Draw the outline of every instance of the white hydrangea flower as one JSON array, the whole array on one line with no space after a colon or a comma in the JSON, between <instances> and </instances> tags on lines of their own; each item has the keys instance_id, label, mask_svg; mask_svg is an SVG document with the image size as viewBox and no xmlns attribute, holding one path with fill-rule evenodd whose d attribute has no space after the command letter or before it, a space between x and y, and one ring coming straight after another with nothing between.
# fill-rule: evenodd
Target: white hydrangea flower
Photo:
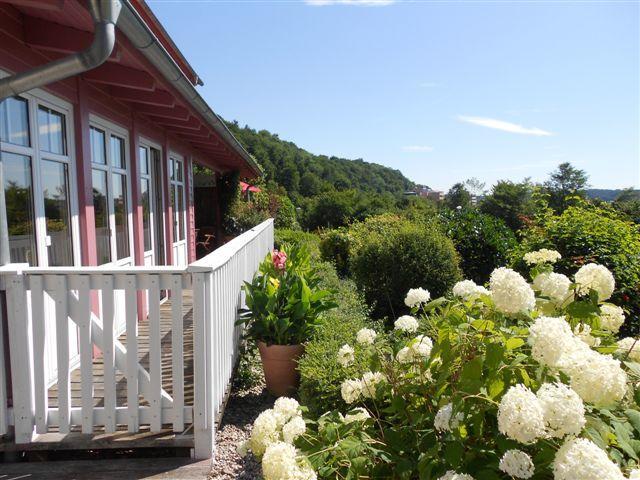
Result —
<instances>
[{"instance_id":1,"label":"white hydrangea flower","mask_svg":"<svg viewBox=\"0 0 640 480\"><path fill-rule=\"evenodd\" d=\"M542 407L535 394L521 383L510 388L502 398L498 410L498 427L500 432L506 436L521 443L531 443L540 438L545 437L546 431Z\"/></svg>"},{"instance_id":2,"label":"white hydrangea flower","mask_svg":"<svg viewBox=\"0 0 640 480\"><path fill-rule=\"evenodd\" d=\"M346 379L341 385L341 395L343 399L347 404L351 404L359 399L363 392L363 386L361 380Z\"/></svg>"},{"instance_id":3,"label":"white hydrangea flower","mask_svg":"<svg viewBox=\"0 0 640 480\"><path fill-rule=\"evenodd\" d=\"M385 375L380 372L372 372L370 371L363 374L361 381L362 389L362 395L366 398L374 398L376 393L377 385L382 382L386 381Z\"/></svg>"},{"instance_id":4,"label":"white hydrangea flower","mask_svg":"<svg viewBox=\"0 0 640 480\"><path fill-rule=\"evenodd\" d=\"M585 402L600 406L613 404L621 400L625 396L627 385L627 375L621 367L620 362L609 355L604 355L591 351L579 360L575 360L569 365L563 368L570 377L570 385Z\"/></svg>"},{"instance_id":5,"label":"white hydrangea flower","mask_svg":"<svg viewBox=\"0 0 640 480\"><path fill-rule=\"evenodd\" d=\"M423 303L426 303L430 300L431 296L429 291L425 289L421 288L409 289L404 302L406 306L412 308Z\"/></svg>"},{"instance_id":6,"label":"white hydrangea flower","mask_svg":"<svg viewBox=\"0 0 640 480\"><path fill-rule=\"evenodd\" d=\"M396 320L394 324L394 329L397 330L409 333L414 333L417 331L419 324L417 320L413 317L409 315L403 315Z\"/></svg>"},{"instance_id":7,"label":"white hydrangea flower","mask_svg":"<svg viewBox=\"0 0 640 480\"><path fill-rule=\"evenodd\" d=\"M433 343L431 339L423 334L410 341L406 347L404 347L397 353L396 358L400 363L411 363L415 361L418 361L429 356L433 347Z\"/></svg>"},{"instance_id":8,"label":"white hydrangea flower","mask_svg":"<svg viewBox=\"0 0 640 480\"><path fill-rule=\"evenodd\" d=\"M605 267L601 265L591 263L583 266L575 273L575 280L580 294L588 294L590 290L595 290L598 294L599 301L603 301L610 298L615 288L615 281L611 272Z\"/></svg>"},{"instance_id":9,"label":"white hydrangea flower","mask_svg":"<svg viewBox=\"0 0 640 480\"><path fill-rule=\"evenodd\" d=\"M305 433L306 429L306 425L304 419L300 416L294 417L285 424L282 429L282 434L284 441L291 444L301 435Z\"/></svg>"},{"instance_id":10,"label":"white hydrangea flower","mask_svg":"<svg viewBox=\"0 0 640 480\"><path fill-rule=\"evenodd\" d=\"M513 314L531 311L535 306L535 295L531 287L520 274L510 269L501 266L493 271L490 278L490 288L496 309L504 313Z\"/></svg>"},{"instance_id":11,"label":"white hydrangea flower","mask_svg":"<svg viewBox=\"0 0 640 480\"><path fill-rule=\"evenodd\" d=\"M566 435L578 435L586 425L585 410L582 400L576 392L566 385L561 383L546 383L541 386L536 395L542 407L544 421L551 436L560 438Z\"/></svg>"},{"instance_id":12,"label":"white hydrangea flower","mask_svg":"<svg viewBox=\"0 0 640 480\"><path fill-rule=\"evenodd\" d=\"M301 411L299 403L294 399L287 397L279 397L275 402L273 408L274 412L282 417L282 424L286 422L292 418L301 415Z\"/></svg>"},{"instance_id":13,"label":"white hydrangea flower","mask_svg":"<svg viewBox=\"0 0 640 480\"><path fill-rule=\"evenodd\" d=\"M544 263L555 263L561 258L561 254L557 251L544 248L536 251L526 253L524 256L524 261L529 265L539 264Z\"/></svg>"},{"instance_id":14,"label":"white hydrangea flower","mask_svg":"<svg viewBox=\"0 0 640 480\"><path fill-rule=\"evenodd\" d=\"M273 410L269 409L260 413L254 422L249 442L249 446L252 452L258 457L264 454L267 446L279 440L279 428L278 421Z\"/></svg>"},{"instance_id":15,"label":"white hydrangea flower","mask_svg":"<svg viewBox=\"0 0 640 480\"><path fill-rule=\"evenodd\" d=\"M600 321L602 329L617 333L625 320L625 315L623 310L621 307L611 304L604 304L600 306Z\"/></svg>"},{"instance_id":16,"label":"white hydrangea flower","mask_svg":"<svg viewBox=\"0 0 640 480\"><path fill-rule=\"evenodd\" d=\"M337 362L344 367L351 365L355 359L355 352L353 348L347 344L344 344L339 350L337 354Z\"/></svg>"},{"instance_id":17,"label":"white hydrangea flower","mask_svg":"<svg viewBox=\"0 0 640 480\"><path fill-rule=\"evenodd\" d=\"M368 411L364 408L355 408L352 412L346 414L343 419L343 423L347 424L355 422L361 422L371 418L371 416Z\"/></svg>"},{"instance_id":18,"label":"white hydrangea flower","mask_svg":"<svg viewBox=\"0 0 640 480\"><path fill-rule=\"evenodd\" d=\"M618 353L622 355L623 358L627 357L631 360L636 362L640 362L640 339L636 339L631 337L626 338L622 339L617 342L618 348Z\"/></svg>"},{"instance_id":19,"label":"white hydrangea flower","mask_svg":"<svg viewBox=\"0 0 640 480\"><path fill-rule=\"evenodd\" d=\"M445 473L446 474L442 476L437 480L476 480L471 475L458 473L452 470L450 470Z\"/></svg>"},{"instance_id":20,"label":"white hydrangea flower","mask_svg":"<svg viewBox=\"0 0 640 480\"><path fill-rule=\"evenodd\" d=\"M356 337L357 342L362 345L372 345L375 341L377 334L374 329L363 328L357 332Z\"/></svg>"},{"instance_id":21,"label":"white hydrangea flower","mask_svg":"<svg viewBox=\"0 0 640 480\"><path fill-rule=\"evenodd\" d=\"M533 281L533 287L543 295L549 298L557 304L563 303L570 295L571 280L563 274L552 272L543 272L535 277Z\"/></svg>"},{"instance_id":22,"label":"white hydrangea flower","mask_svg":"<svg viewBox=\"0 0 640 480\"><path fill-rule=\"evenodd\" d=\"M457 428L464 417L462 412L458 412L452 419L453 410L453 406L450 402L439 409L434 419L434 428L441 432L450 431L453 429Z\"/></svg>"},{"instance_id":23,"label":"white hydrangea flower","mask_svg":"<svg viewBox=\"0 0 640 480\"><path fill-rule=\"evenodd\" d=\"M595 337L591 335L592 329L588 324L580 323L574 327L574 335L579 339L586 344L591 347L595 347L599 346L601 342L600 338Z\"/></svg>"},{"instance_id":24,"label":"white hydrangea flower","mask_svg":"<svg viewBox=\"0 0 640 480\"><path fill-rule=\"evenodd\" d=\"M624 477L618 466L608 458L607 453L589 440L584 438L577 438L566 441L561 447L556 454L553 464L554 480L623 480Z\"/></svg>"},{"instance_id":25,"label":"white hydrangea flower","mask_svg":"<svg viewBox=\"0 0 640 480\"><path fill-rule=\"evenodd\" d=\"M300 458L295 447L290 444L283 442L277 442L270 445L267 449L262 459L262 471L264 480L314 480L317 478L315 473L308 463L306 459Z\"/></svg>"},{"instance_id":26,"label":"white hydrangea flower","mask_svg":"<svg viewBox=\"0 0 640 480\"><path fill-rule=\"evenodd\" d=\"M533 476L535 469L534 464L530 456L526 453L520 450L513 449L505 452L499 463L499 469L508 475L514 478L527 479Z\"/></svg>"},{"instance_id":27,"label":"white hydrangea flower","mask_svg":"<svg viewBox=\"0 0 640 480\"><path fill-rule=\"evenodd\" d=\"M529 327L528 343L532 346L532 357L541 364L552 367L558 367L564 354L568 348L568 344L573 341L574 336L571 330L569 323L562 317L550 317L542 316L537 318L533 324Z\"/></svg>"},{"instance_id":28,"label":"white hydrangea flower","mask_svg":"<svg viewBox=\"0 0 640 480\"><path fill-rule=\"evenodd\" d=\"M455 284L452 290L453 295L461 298L466 301L477 298L482 295L488 295L491 293L485 287L477 285L476 283L471 280L463 280Z\"/></svg>"},{"instance_id":29,"label":"white hydrangea flower","mask_svg":"<svg viewBox=\"0 0 640 480\"><path fill-rule=\"evenodd\" d=\"M249 443L250 443L248 439L237 444L236 449L236 451L240 457L245 458L248 453L250 447Z\"/></svg>"}]
</instances>

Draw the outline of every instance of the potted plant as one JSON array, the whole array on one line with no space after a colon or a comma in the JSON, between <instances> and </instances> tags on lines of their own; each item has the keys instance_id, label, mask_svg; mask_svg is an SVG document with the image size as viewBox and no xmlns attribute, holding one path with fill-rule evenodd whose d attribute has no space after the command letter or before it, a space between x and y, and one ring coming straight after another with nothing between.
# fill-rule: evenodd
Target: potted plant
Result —
<instances>
[{"instance_id":1,"label":"potted plant","mask_svg":"<svg viewBox=\"0 0 640 480\"><path fill-rule=\"evenodd\" d=\"M245 282L246 301L247 309L242 311L238 323L247 325L246 336L253 339L257 342L260 353L268 391L277 396L289 395L296 390L299 380L299 375L296 369L298 359L304 352L304 342L310 338L319 323L321 313L336 306L330 299L330 292L319 287L319 279L310 261L310 256L305 246L285 246L280 250L272 250L261 264L251 283Z\"/></svg>"}]
</instances>

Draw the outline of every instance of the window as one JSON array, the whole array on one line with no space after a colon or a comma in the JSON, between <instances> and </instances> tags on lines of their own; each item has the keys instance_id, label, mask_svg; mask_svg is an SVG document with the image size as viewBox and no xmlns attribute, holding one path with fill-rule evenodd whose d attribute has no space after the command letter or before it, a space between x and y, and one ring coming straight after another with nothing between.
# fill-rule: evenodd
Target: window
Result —
<instances>
[{"instance_id":1,"label":"window","mask_svg":"<svg viewBox=\"0 0 640 480\"><path fill-rule=\"evenodd\" d=\"M72 201L70 178L71 159L67 150L68 140L67 125L70 107L44 93L31 93L18 97L10 98L0 102L0 145L2 152L0 166L3 170L5 199L8 223L11 262L27 263L31 265L52 266L69 266L74 264L73 252Z\"/></svg>"},{"instance_id":2,"label":"window","mask_svg":"<svg viewBox=\"0 0 640 480\"><path fill-rule=\"evenodd\" d=\"M184 192L183 169L184 164L182 160L171 156L169 160L169 169L171 188L170 194L174 220L174 242L185 240L185 205Z\"/></svg>"},{"instance_id":3,"label":"window","mask_svg":"<svg viewBox=\"0 0 640 480\"><path fill-rule=\"evenodd\" d=\"M149 148L145 146L141 146L139 149L139 154L141 183L140 188L141 192L142 210L144 251L146 252L152 250L151 213L151 180L149 164L150 163L149 152Z\"/></svg>"},{"instance_id":4,"label":"window","mask_svg":"<svg viewBox=\"0 0 640 480\"><path fill-rule=\"evenodd\" d=\"M97 257L99 264L130 258L130 240L128 179L126 147L127 143L125 133L113 127L94 121L90 128L94 212L95 220Z\"/></svg>"}]
</instances>

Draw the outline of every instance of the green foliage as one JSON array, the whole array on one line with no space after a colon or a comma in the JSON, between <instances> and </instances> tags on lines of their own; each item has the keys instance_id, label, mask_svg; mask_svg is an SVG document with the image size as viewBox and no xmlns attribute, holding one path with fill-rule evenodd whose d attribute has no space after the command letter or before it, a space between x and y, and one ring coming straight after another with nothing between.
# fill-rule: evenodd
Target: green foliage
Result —
<instances>
[{"instance_id":1,"label":"green foliage","mask_svg":"<svg viewBox=\"0 0 640 480\"><path fill-rule=\"evenodd\" d=\"M340 404L340 381L346 372L336 364L335 353L343 344L351 342L358 330L365 327L371 328L372 323L369 317L369 309L352 281L339 278L331 264L323 262L318 265L319 287L332 291L338 307L322 314L320 324L311 341L306 344L305 353L298 363L301 376L299 392L301 400L313 413L318 415ZM350 374L360 375L366 371L367 362L360 362L348 370Z\"/></svg>"},{"instance_id":2,"label":"green foliage","mask_svg":"<svg viewBox=\"0 0 640 480\"><path fill-rule=\"evenodd\" d=\"M272 180L285 187L293 200L297 202L297 196L314 196L326 190L341 190L354 189L361 192L385 193L400 194L413 186L412 182L402 175L400 171L358 159L354 160L312 154L298 147L294 143L282 140L277 135L264 130L257 131L246 126L241 128L237 122L226 122L231 131L264 168L267 180Z\"/></svg>"},{"instance_id":3,"label":"green foliage","mask_svg":"<svg viewBox=\"0 0 640 480\"><path fill-rule=\"evenodd\" d=\"M219 175L216 178L216 187L218 190L218 199L220 203L220 210L224 225L227 230L233 230L233 228L226 228L230 225L232 225L229 220L233 206L237 199L240 191L239 184L239 171L233 171L228 173ZM233 232L228 231L229 234Z\"/></svg>"},{"instance_id":4,"label":"green foliage","mask_svg":"<svg viewBox=\"0 0 640 480\"><path fill-rule=\"evenodd\" d=\"M316 234L299 230L276 228L274 242L275 248L280 249L285 245L298 246L304 246L310 254L312 261L320 255L319 249L320 237Z\"/></svg>"},{"instance_id":5,"label":"green foliage","mask_svg":"<svg viewBox=\"0 0 640 480\"><path fill-rule=\"evenodd\" d=\"M380 336L372 346L357 346L355 335L350 339L342 337L330 347L338 374L336 384L349 379L360 383L355 397L308 423L308 432L295 443L311 463L321 479L352 478L439 479L448 471L469 474L477 479L494 479L511 478L499 469L499 462L506 450L517 449L530 454L535 467L535 479L554 479L552 462L559 448L573 436L562 432L553 437L543 432L522 444L517 437L526 427L518 428L518 423L526 423L532 414L530 407L505 404L507 413L528 418L513 423L516 437L498 427L498 408L503 397L511 387L527 388L535 394L543 384L565 383L571 385L571 373L552 368L537 360L528 341L530 326L543 310L513 315L504 314L496 308L489 295L463 300L441 298L411 310L419 319L418 331L412 334L396 331ZM638 466L640 453L640 412L637 396L627 395L604 407L585 403L586 425L578 429L577 436L591 440L626 472ZM629 393L640 377L640 364L627 360L624 352L617 351L611 332L599 331L593 316L569 305L551 307L550 315L566 316L571 328L579 323L589 324L602 343L591 354L615 352L615 357L621 359ZM343 367L336 362L337 352L343 342L356 347L354 363ZM379 373L383 380L367 389L360 373L363 369ZM437 419L438 412L449 403L452 409L450 420ZM598 313L597 295L582 300ZM346 421L342 414L350 412L362 415L359 420ZM418 343L426 341L418 334L429 338L425 350L414 349ZM400 352L413 348L413 356L404 358ZM540 308L548 308L546 300L538 299ZM553 406L551 415L557 415L558 406ZM573 341L582 342L568 331ZM599 473L594 463L593 478ZM594 361L585 352L585 361Z\"/></svg>"},{"instance_id":6,"label":"green foliage","mask_svg":"<svg viewBox=\"0 0 640 480\"><path fill-rule=\"evenodd\" d=\"M246 337L269 344L284 345L293 345L302 343L309 339L318 325L320 314L337 306L330 298L331 292L320 288L315 268L311 265L309 253L304 246L285 246L278 252L271 252L260 266L251 283L245 282L244 288L246 295L247 310L242 313L237 324L247 324Z\"/></svg>"},{"instance_id":7,"label":"green foliage","mask_svg":"<svg viewBox=\"0 0 640 480\"><path fill-rule=\"evenodd\" d=\"M459 207L465 208L471 206L471 195L463 183L455 183L450 189L447 193L445 197L445 202L448 207L452 209L456 209Z\"/></svg>"},{"instance_id":8,"label":"green foliage","mask_svg":"<svg viewBox=\"0 0 640 480\"><path fill-rule=\"evenodd\" d=\"M460 264L465 277L473 280L477 283L482 284L488 281L490 273L497 267L507 263L510 252L517 244L514 233L498 218L481 213L473 209L467 209L460 211L443 211L440 215L447 236L452 239L456 249L461 259Z\"/></svg>"},{"instance_id":9,"label":"green foliage","mask_svg":"<svg viewBox=\"0 0 640 480\"><path fill-rule=\"evenodd\" d=\"M369 304L373 306L374 316L378 318L395 318L406 309L403 302L404 294L411 288L420 287L428 289L434 295L439 296L447 292L460 277L459 260L452 242L442 233L437 225L425 223L413 223L408 220L390 216L383 216L361 223L352 229L354 236L350 256L350 271L358 287L362 289Z\"/></svg>"},{"instance_id":10,"label":"green foliage","mask_svg":"<svg viewBox=\"0 0 640 480\"><path fill-rule=\"evenodd\" d=\"M532 201L533 185L527 180L519 183L515 183L511 181L498 181L493 187L491 193L484 198L480 204L480 210L484 213L492 215L497 218L501 219L514 231L520 230L524 225L526 219L532 215L534 206Z\"/></svg>"},{"instance_id":11,"label":"green foliage","mask_svg":"<svg viewBox=\"0 0 640 480\"><path fill-rule=\"evenodd\" d=\"M252 193L250 197L246 197L238 192L237 196L231 208L230 217L233 227L232 229L233 233L240 233L254 227L255 226L268 218L274 218L274 224L276 228L293 229L298 229L299 227L296 214L296 210L290 199L287 197L286 192L283 188L273 184L267 184L260 187L262 191Z\"/></svg>"},{"instance_id":12,"label":"green foliage","mask_svg":"<svg viewBox=\"0 0 640 480\"><path fill-rule=\"evenodd\" d=\"M551 172L549 180L544 183L544 189L549 196L549 205L557 212L562 212L572 204L571 196L575 196L584 198L586 194L586 188L588 184L588 176L584 170L577 169L567 162L559 165L556 171Z\"/></svg>"},{"instance_id":13,"label":"green foliage","mask_svg":"<svg viewBox=\"0 0 640 480\"><path fill-rule=\"evenodd\" d=\"M351 238L348 229L344 228L328 230L321 232L321 240L319 245L321 257L324 261L333 263L339 275L344 276L348 275L349 269L349 257Z\"/></svg>"},{"instance_id":14,"label":"green foliage","mask_svg":"<svg viewBox=\"0 0 640 480\"><path fill-rule=\"evenodd\" d=\"M640 224L640 191L630 188L622 191L613 203L613 207L620 212L627 218L637 224Z\"/></svg>"},{"instance_id":15,"label":"green foliage","mask_svg":"<svg viewBox=\"0 0 640 480\"><path fill-rule=\"evenodd\" d=\"M584 205L571 207L560 215L544 215L537 222L524 231L522 245L513 253L516 259L525 251L536 250L540 248L551 248L561 252L562 258L558 263L558 268L563 274L575 271L576 267L586 263L594 262L604 265L611 270L616 280L616 293L613 300L625 309L631 317L622 334L637 334L640 330L640 227L622 219L614 210Z\"/></svg>"}]
</instances>

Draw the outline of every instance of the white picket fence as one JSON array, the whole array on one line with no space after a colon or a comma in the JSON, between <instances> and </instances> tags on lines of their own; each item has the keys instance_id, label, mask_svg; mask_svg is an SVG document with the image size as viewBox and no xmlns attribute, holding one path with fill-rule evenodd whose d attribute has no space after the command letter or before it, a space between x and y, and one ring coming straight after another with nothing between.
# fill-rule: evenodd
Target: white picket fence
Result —
<instances>
[{"instance_id":1,"label":"white picket fence","mask_svg":"<svg viewBox=\"0 0 640 480\"><path fill-rule=\"evenodd\" d=\"M92 433L97 426L111 433L125 424L129 432L138 432L141 425L148 425L153 433L171 424L175 432L183 432L186 425L193 424L195 458L210 458L214 447L214 421L221 407L237 356L240 330L235 324L238 309L243 303L241 285L252 278L262 259L273 246L273 220L268 220L196 262L184 267L157 267L141 266L109 269L98 267L66 267L37 268L16 264L0 267L0 289L6 290L6 303L13 407L9 409L5 364L0 366L0 434L6 434L13 424L16 443L30 443L36 435L56 430L64 434L79 426L83 433ZM182 297L184 289L193 289L194 395L193 406L185 404ZM171 396L163 389L160 317L160 293L163 289L170 292L172 304L171 329ZM148 299L149 343L149 368L143 368L138 361L138 292ZM76 327L81 381L81 407L72 407L70 395L70 340L75 336L69 330ZM94 344L102 351L104 368L104 401L101 407L94 407L93 370ZM58 407L48 406L48 385L46 374L52 361L56 362ZM117 369L126 375L126 406L117 406L115 382ZM114 328L118 309L124 309L126 320L126 346L119 342ZM45 354L54 336L55 358ZM118 303L119 291L124 292L124 306ZM139 405L140 396L147 400L148 406ZM5 360L0 342L0 363Z\"/></svg>"}]
</instances>

